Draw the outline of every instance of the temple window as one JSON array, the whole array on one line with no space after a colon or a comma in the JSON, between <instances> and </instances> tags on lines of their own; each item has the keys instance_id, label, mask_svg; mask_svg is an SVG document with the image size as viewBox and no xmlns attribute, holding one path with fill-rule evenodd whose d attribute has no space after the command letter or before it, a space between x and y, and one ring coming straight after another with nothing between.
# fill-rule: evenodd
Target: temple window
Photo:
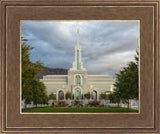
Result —
<instances>
[{"instance_id":1,"label":"temple window","mask_svg":"<svg viewBox=\"0 0 160 134\"><path fill-rule=\"evenodd\" d=\"M77 85L81 85L81 79L80 75L76 75L75 80L75 84Z\"/></svg>"}]
</instances>

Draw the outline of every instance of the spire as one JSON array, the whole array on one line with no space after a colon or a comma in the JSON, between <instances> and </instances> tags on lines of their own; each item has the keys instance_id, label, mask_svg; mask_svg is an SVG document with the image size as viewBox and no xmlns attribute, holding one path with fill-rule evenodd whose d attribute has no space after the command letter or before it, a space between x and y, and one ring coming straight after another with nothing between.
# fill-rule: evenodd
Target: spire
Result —
<instances>
[{"instance_id":1,"label":"spire","mask_svg":"<svg viewBox=\"0 0 160 134\"><path fill-rule=\"evenodd\" d=\"M77 43L79 46L79 28L77 28Z\"/></svg>"},{"instance_id":2,"label":"spire","mask_svg":"<svg viewBox=\"0 0 160 134\"><path fill-rule=\"evenodd\" d=\"M83 68L83 62L81 60L81 47L79 43L79 27L77 27L77 45L75 47L75 61L73 63L73 68L72 66L71 70L85 70L87 69Z\"/></svg>"}]
</instances>

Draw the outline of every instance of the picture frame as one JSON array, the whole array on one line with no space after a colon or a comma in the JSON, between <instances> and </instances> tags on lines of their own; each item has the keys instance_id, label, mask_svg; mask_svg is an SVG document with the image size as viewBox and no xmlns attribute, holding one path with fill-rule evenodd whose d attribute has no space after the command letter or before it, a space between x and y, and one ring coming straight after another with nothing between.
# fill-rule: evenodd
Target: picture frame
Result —
<instances>
[{"instance_id":1,"label":"picture frame","mask_svg":"<svg viewBox=\"0 0 160 134\"><path fill-rule=\"evenodd\" d=\"M159 68L159 0L152 1L150 0L141 1L137 0L126 1L122 0L121 1L97 0L89 1L91 0L84 1L78 0L74 1L70 0L21 0L23 1L15 0L1 0L1 75L1 126L1 132L4 133L8 132L27 133L101 133L159 133L159 109L160 105L159 103L160 99L159 94L159 75L160 77ZM100 114L96 113L92 114L77 113L71 114L64 113L46 114L20 114L21 74L21 56L20 37L21 33L20 24L20 20L95 20L140 20L140 51L139 84L140 102L139 113L114 113Z\"/></svg>"}]
</instances>

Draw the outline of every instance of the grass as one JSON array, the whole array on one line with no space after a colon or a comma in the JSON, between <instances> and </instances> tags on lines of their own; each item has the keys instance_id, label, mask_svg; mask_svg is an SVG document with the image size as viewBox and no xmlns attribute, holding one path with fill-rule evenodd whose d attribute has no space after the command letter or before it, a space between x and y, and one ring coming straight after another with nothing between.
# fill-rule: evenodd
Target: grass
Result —
<instances>
[{"instance_id":1,"label":"grass","mask_svg":"<svg viewBox=\"0 0 160 134\"><path fill-rule=\"evenodd\" d=\"M32 108L22 109L22 113L137 113L138 111L139 110L131 109L123 108L113 107L109 107L93 108L64 108L60 107L62 108L56 107L55 108L49 107L41 107L37 108Z\"/></svg>"}]
</instances>

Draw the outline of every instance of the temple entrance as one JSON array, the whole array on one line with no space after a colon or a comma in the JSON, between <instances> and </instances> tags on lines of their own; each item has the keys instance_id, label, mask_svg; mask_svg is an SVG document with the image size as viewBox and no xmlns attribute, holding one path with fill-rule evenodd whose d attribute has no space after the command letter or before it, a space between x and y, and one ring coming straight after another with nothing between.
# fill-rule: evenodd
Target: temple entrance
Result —
<instances>
[{"instance_id":1,"label":"temple entrance","mask_svg":"<svg viewBox=\"0 0 160 134\"><path fill-rule=\"evenodd\" d=\"M74 99L77 100L81 99L81 89L80 88L76 88L75 90Z\"/></svg>"},{"instance_id":2,"label":"temple entrance","mask_svg":"<svg viewBox=\"0 0 160 134\"><path fill-rule=\"evenodd\" d=\"M60 100L64 100L64 93L61 89L58 93L58 99Z\"/></svg>"},{"instance_id":3,"label":"temple entrance","mask_svg":"<svg viewBox=\"0 0 160 134\"><path fill-rule=\"evenodd\" d=\"M92 94L92 98L93 100L97 100L97 91L93 90Z\"/></svg>"}]
</instances>

